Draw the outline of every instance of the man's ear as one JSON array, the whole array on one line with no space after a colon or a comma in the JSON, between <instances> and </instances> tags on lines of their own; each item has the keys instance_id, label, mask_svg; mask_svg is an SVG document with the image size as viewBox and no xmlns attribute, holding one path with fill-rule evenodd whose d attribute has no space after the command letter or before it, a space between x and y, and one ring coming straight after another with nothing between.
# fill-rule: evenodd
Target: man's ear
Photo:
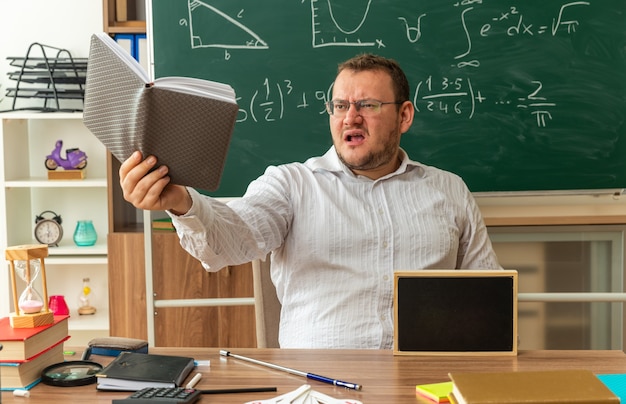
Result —
<instances>
[{"instance_id":1,"label":"man's ear","mask_svg":"<svg viewBox=\"0 0 626 404\"><path fill-rule=\"evenodd\" d=\"M407 132L411 126L413 121L415 111L412 102L406 100L400 107L400 129L401 133Z\"/></svg>"}]
</instances>

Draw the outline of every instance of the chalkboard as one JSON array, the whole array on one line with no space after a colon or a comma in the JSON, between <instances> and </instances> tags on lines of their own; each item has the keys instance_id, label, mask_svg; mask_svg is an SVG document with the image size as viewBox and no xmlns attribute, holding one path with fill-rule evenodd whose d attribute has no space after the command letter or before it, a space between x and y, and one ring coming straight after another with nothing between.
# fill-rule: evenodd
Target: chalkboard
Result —
<instances>
[{"instance_id":1,"label":"chalkboard","mask_svg":"<svg viewBox=\"0 0 626 404\"><path fill-rule=\"evenodd\" d=\"M191 76L229 83L236 91L240 110L218 196L241 196L251 180L262 174L266 166L305 159L324 153L331 144L328 120L323 104L329 98L338 63L359 53L369 52L397 59L409 77L412 98L417 110L413 128L403 136L402 145L413 159L457 173L465 180L472 192L495 192L626 189L626 3L622 0L598 0L563 2L556 0L444 0L394 1L390 0L208 1L152 0L152 20L155 76Z\"/></svg>"}]
</instances>

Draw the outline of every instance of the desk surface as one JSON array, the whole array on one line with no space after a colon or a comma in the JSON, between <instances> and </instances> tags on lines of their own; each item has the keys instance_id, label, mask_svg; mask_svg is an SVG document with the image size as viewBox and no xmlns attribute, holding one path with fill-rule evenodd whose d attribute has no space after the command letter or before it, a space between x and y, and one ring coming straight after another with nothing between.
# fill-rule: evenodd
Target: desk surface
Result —
<instances>
[{"instance_id":1,"label":"desk surface","mask_svg":"<svg viewBox=\"0 0 626 404\"><path fill-rule=\"evenodd\" d=\"M517 357L455 356L424 357L414 356L394 356L390 350L294 350L238 348L231 351L233 353L305 372L313 373L363 385L362 391L348 390L236 359L220 357L218 348L150 348L152 353L190 356L198 360L210 359L210 367L197 368L204 375L196 387L202 389L274 386L278 388L277 393L260 393L204 395L198 403L242 403L258 399L267 399L293 390L304 384L310 384L313 389L334 397L356 399L366 403L416 403L415 385L448 380L448 371L512 371L585 368L599 374L626 372L626 354L621 351L521 351ZM2 392L2 403L111 403L111 399L127 397L129 393L96 391L95 385L65 388L40 384L31 389L30 398L13 397L12 392ZM94 356L92 360L104 364L111 359ZM191 372L189 379L196 373Z\"/></svg>"}]
</instances>

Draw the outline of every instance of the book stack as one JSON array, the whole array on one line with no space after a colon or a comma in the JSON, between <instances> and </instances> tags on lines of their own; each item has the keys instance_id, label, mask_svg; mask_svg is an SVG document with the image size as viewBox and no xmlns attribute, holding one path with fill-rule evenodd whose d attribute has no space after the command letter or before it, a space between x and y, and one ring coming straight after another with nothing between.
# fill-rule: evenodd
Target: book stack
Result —
<instances>
[{"instance_id":1,"label":"book stack","mask_svg":"<svg viewBox=\"0 0 626 404\"><path fill-rule=\"evenodd\" d=\"M63 351L64 342L69 338L68 329L68 315L64 316L54 316L54 323L32 328L12 328L8 317L0 318L0 344L4 347L0 352L0 390L30 389L41 380L41 370L53 364L63 362L64 358Z\"/></svg>"}]
</instances>

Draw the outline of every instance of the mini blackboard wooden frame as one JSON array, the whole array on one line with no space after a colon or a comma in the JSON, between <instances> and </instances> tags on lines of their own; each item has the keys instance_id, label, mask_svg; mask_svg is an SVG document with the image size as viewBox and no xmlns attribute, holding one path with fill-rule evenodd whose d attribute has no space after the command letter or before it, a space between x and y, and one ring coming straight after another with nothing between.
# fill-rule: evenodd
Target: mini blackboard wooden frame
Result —
<instances>
[{"instance_id":1,"label":"mini blackboard wooden frame","mask_svg":"<svg viewBox=\"0 0 626 404\"><path fill-rule=\"evenodd\" d=\"M394 355L494 355L513 356L517 355L517 309L518 275L517 270L418 270L414 271L395 271L394 279Z\"/></svg>"}]
</instances>

